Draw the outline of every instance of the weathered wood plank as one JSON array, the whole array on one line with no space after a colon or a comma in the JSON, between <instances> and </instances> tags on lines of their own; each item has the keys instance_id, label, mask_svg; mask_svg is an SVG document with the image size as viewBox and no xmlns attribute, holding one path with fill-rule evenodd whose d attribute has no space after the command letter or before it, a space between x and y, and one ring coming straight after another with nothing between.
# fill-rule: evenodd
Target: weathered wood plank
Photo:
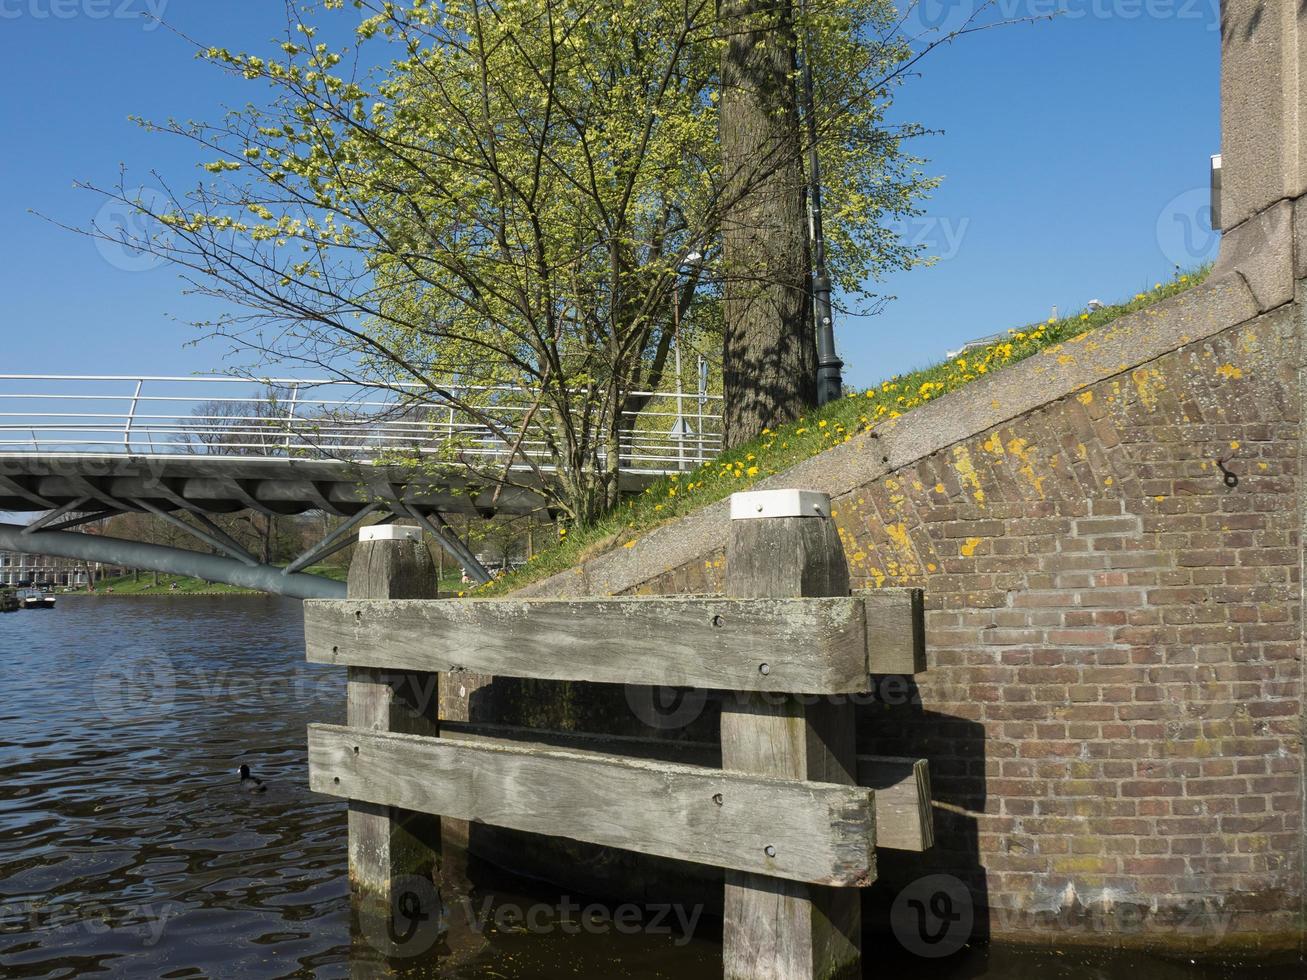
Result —
<instances>
[{"instance_id":1,"label":"weathered wood plank","mask_svg":"<svg viewBox=\"0 0 1307 980\"><path fill-rule=\"evenodd\" d=\"M923 759L857 755L857 785L875 790L876 849L923 851L933 846L934 836L928 761ZM442 722L441 735L446 739L503 745L531 744L581 753L610 755L713 768L721 768L721 746L715 743L536 729L490 723Z\"/></svg>"},{"instance_id":2,"label":"weathered wood plank","mask_svg":"<svg viewBox=\"0 0 1307 980\"><path fill-rule=\"evenodd\" d=\"M439 819L428 814L405 811L363 800L350 800L348 815L349 873L352 891L389 914L392 904L392 886L411 874L430 881L439 874L441 844ZM422 672L396 672L351 666L347 683L347 718L349 725L366 730L394 731L431 736L438 734L438 674ZM436 569L420 537L395 530L399 537L360 541L349 569L348 592L351 597L393 600L435 597L437 586Z\"/></svg>"},{"instance_id":3,"label":"weathered wood plank","mask_svg":"<svg viewBox=\"0 0 1307 980\"><path fill-rule=\"evenodd\" d=\"M667 763L629 760L529 745L504 745L363 731L341 726L313 725L309 731L310 788L318 792L535 833L547 834L791 880L846 886L868 884L874 863L874 806L871 792L857 787L797 782Z\"/></svg>"},{"instance_id":4,"label":"weathered wood plank","mask_svg":"<svg viewBox=\"0 0 1307 980\"><path fill-rule=\"evenodd\" d=\"M934 826L928 761L920 759L858 755L857 760L857 785L875 789L877 847L881 848L921 852L934 846Z\"/></svg>"},{"instance_id":5,"label":"weathered wood plank","mask_svg":"<svg viewBox=\"0 0 1307 980\"><path fill-rule=\"evenodd\" d=\"M856 889L838 889L728 870L725 876L723 967L725 980L830 980L861 975L860 895ZM728 698L723 701L720 727L723 768L793 779L849 784L856 783L854 708L846 699L779 698L755 694L750 698ZM732 519L726 554L726 593L739 598L848 596L849 571L837 530L826 504L814 516ZM794 694L812 690L801 680L786 689ZM865 614L876 607L859 600ZM873 652L863 636L864 652ZM829 601L810 597L806 602Z\"/></svg>"},{"instance_id":6,"label":"weathered wood plank","mask_svg":"<svg viewBox=\"0 0 1307 980\"><path fill-rule=\"evenodd\" d=\"M927 668L924 617L924 598L922 590L890 588L855 593L864 603L867 628L867 670L869 674L893 674L910 675L925 672Z\"/></svg>"},{"instance_id":7,"label":"weathered wood plank","mask_svg":"<svg viewBox=\"0 0 1307 980\"><path fill-rule=\"evenodd\" d=\"M644 597L565 601L539 600L447 600L439 602L314 601L306 603L306 643L310 662L424 671L469 672L541 679L680 686L780 693L836 694L867 690L869 673L900 673L911 667L920 638L914 631L911 592L904 590L871 601L862 597L725 599Z\"/></svg>"}]
</instances>

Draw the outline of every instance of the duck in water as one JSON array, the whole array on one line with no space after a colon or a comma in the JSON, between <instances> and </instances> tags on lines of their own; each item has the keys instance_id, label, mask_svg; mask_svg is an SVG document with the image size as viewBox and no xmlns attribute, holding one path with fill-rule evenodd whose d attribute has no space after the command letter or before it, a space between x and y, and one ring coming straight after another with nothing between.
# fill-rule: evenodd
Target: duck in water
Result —
<instances>
[{"instance_id":1,"label":"duck in water","mask_svg":"<svg viewBox=\"0 0 1307 980\"><path fill-rule=\"evenodd\" d=\"M239 768L240 785L243 790L252 793L260 793L265 792L267 788L261 779L252 775L248 764L241 764Z\"/></svg>"}]
</instances>

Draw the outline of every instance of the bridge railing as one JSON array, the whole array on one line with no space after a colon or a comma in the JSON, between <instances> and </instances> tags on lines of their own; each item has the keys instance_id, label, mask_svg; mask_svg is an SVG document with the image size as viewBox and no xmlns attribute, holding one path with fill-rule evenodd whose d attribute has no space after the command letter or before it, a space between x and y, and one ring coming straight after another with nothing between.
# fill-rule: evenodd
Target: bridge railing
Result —
<instances>
[{"instance_id":1,"label":"bridge railing","mask_svg":"<svg viewBox=\"0 0 1307 980\"><path fill-rule=\"evenodd\" d=\"M207 456L340 459L373 463L408 455L443 457L487 466L527 457L541 467L552 465L550 409L534 403L533 393L515 386L459 388L458 401L478 404L476 413L451 405L432 404L420 386L373 387L335 380L279 378L253 380L223 376L175 377L0 375L0 454L90 454L104 456ZM624 414L617 447L624 469L657 473L688 469L716 456L721 448L721 396L659 392L633 392L647 401L644 410Z\"/></svg>"}]
</instances>

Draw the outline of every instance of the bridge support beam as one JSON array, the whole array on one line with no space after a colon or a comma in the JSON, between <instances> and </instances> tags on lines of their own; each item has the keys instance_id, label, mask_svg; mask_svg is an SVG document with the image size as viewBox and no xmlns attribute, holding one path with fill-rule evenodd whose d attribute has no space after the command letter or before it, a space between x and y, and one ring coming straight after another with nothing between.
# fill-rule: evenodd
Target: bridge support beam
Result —
<instances>
[{"instance_id":1,"label":"bridge support beam","mask_svg":"<svg viewBox=\"0 0 1307 980\"><path fill-rule=\"evenodd\" d=\"M278 568L260 565L249 565L231 558L102 536L61 531L24 533L25 529L19 525L0 524L0 550L75 559L192 577L249 589L301 599L342 599L346 597L346 584L321 577L301 573L285 574Z\"/></svg>"}]
</instances>

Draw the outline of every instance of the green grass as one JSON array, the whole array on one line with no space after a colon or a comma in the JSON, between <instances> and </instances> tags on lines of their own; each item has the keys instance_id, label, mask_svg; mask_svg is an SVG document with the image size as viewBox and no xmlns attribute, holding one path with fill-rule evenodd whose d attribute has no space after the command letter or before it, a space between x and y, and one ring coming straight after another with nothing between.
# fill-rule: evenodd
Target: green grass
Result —
<instances>
[{"instance_id":1,"label":"green grass","mask_svg":"<svg viewBox=\"0 0 1307 980\"><path fill-rule=\"evenodd\" d=\"M526 567L474 591L479 595L501 594L572 568L594 556L618 547L631 546L643 533L737 492L874 427L961 387L986 374L1008 367L1048 348L1184 292L1203 281L1211 269L1206 266L1090 314L1080 314L1008 331L1008 338L958 358L895 377L862 392L853 393L789 425L782 426L690 472L661 479L641 495L628 500L590 526L567 529L556 544L538 551Z\"/></svg>"},{"instance_id":2,"label":"green grass","mask_svg":"<svg viewBox=\"0 0 1307 980\"><path fill-rule=\"evenodd\" d=\"M111 589L114 596L149 596L246 595L261 594L255 591L183 576L160 574L158 578L158 587L154 585L154 573L143 571L136 578L132 574L105 580L97 585L95 595L108 595ZM305 570L307 574L318 575L340 581L346 578L347 568L332 566L313 566Z\"/></svg>"}]
</instances>

